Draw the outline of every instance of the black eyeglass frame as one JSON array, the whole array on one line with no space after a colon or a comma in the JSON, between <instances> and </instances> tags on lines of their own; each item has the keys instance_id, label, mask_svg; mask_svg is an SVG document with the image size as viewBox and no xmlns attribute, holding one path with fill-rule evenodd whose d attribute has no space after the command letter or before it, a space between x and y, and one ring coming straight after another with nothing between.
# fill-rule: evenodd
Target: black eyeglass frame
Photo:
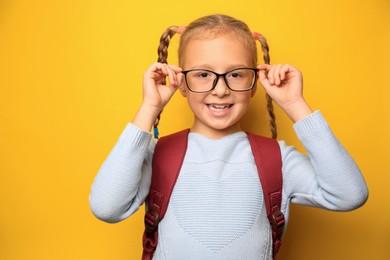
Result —
<instances>
[{"instance_id":1,"label":"black eyeglass frame","mask_svg":"<svg viewBox=\"0 0 390 260\"><path fill-rule=\"evenodd\" d=\"M222 76L228 89L235 92L245 92L253 89L257 81L258 77L257 73L259 69L257 68L247 68L243 67L241 68L236 68L228 71L222 74L217 73L213 71L206 69L195 69L183 71L181 72L184 74L187 87L191 92L198 93L204 93L211 92L216 86L220 77ZM255 72L255 76L253 80L252 85L250 88L242 90L237 90L233 89L230 87L226 78L226 75L236 70L240 70L241 69L247 69L252 70ZM187 74L193 71L204 71L209 72L215 75L216 75L216 77L213 82L213 85L211 89L206 91L196 91L191 89L188 83L187 78Z\"/></svg>"}]
</instances>

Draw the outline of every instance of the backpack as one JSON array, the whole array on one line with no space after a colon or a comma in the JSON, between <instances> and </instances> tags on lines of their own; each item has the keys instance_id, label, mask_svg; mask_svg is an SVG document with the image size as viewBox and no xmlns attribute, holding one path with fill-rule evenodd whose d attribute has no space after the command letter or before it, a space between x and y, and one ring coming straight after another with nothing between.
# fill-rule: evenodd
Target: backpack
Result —
<instances>
[{"instance_id":1,"label":"backpack","mask_svg":"<svg viewBox=\"0 0 390 260\"><path fill-rule=\"evenodd\" d=\"M147 210L145 214L145 231L143 237L143 260L151 260L157 246L158 238L158 224L163 219L167 209L173 188L175 184L180 171L187 148L189 129L188 129L163 137L157 142L154 153L152 164L152 177L150 190L147 202ZM281 211L282 189L282 165L280 147L276 140L248 133L247 133L263 190L265 204L268 218L272 227L273 247L273 256L275 257L281 245L282 236L285 222L284 216Z\"/></svg>"}]
</instances>

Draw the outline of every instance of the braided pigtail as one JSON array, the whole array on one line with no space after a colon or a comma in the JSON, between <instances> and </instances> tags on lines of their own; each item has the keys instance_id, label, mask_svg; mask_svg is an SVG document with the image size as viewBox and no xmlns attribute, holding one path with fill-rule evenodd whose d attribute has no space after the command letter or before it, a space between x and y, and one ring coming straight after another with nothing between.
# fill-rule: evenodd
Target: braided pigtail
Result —
<instances>
[{"instance_id":1,"label":"braided pigtail","mask_svg":"<svg viewBox=\"0 0 390 260\"><path fill-rule=\"evenodd\" d=\"M166 29L166 30L162 35L160 38L160 43L158 47L158 59L157 61L161 63L167 63L168 53L168 49L170 42L171 38L175 35L174 34L178 33L180 34L184 32L184 27L180 26L171 26ZM153 125L154 135L154 136L157 140L159 135L158 129L158 127L161 117L162 110L158 115ZM163 79L163 84L165 84L167 80Z\"/></svg>"},{"instance_id":2,"label":"braided pigtail","mask_svg":"<svg viewBox=\"0 0 390 260\"><path fill-rule=\"evenodd\" d=\"M270 121L270 128L273 140L277 138L277 131L276 120L272 98L267 94L266 93L267 106L267 110L269 115ZM253 34L255 39L259 41L261 44L263 55L263 57L265 64L270 64L269 47L265 37L258 33L254 32Z\"/></svg>"}]
</instances>

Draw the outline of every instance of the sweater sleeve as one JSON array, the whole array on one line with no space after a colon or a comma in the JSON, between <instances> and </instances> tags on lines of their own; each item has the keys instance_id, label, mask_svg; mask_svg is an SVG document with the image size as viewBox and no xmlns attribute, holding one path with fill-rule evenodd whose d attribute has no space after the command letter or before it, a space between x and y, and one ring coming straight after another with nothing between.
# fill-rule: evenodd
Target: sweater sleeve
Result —
<instances>
[{"instance_id":1,"label":"sweater sleeve","mask_svg":"<svg viewBox=\"0 0 390 260\"><path fill-rule=\"evenodd\" d=\"M155 143L150 134L141 130L129 123L123 131L114 147L111 151L99 170L92 185L89 199L91 210L98 219L111 223L118 222L128 217L139 209L144 202L149 192L151 177L151 164Z\"/></svg>"},{"instance_id":2,"label":"sweater sleeve","mask_svg":"<svg viewBox=\"0 0 390 260\"><path fill-rule=\"evenodd\" d=\"M288 146L283 142L279 142L281 148L283 164L283 203L282 207L286 208L285 204L291 202L299 204L318 207L336 211L349 211L357 208L364 204L368 197L368 190L364 179L356 163L335 136L320 112L316 111L308 117L296 123L294 128L308 155L308 157L296 151L294 147Z\"/></svg>"}]
</instances>

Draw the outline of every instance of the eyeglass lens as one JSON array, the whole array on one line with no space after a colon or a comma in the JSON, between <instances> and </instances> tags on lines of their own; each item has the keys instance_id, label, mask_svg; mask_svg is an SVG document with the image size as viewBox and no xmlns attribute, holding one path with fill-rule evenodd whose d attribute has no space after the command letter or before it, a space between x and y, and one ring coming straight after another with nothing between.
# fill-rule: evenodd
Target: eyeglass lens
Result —
<instances>
[{"instance_id":1,"label":"eyeglass lens","mask_svg":"<svg viewBox=\"0 0 390 260\"><path fill-rule=\"evenodd\" d=\"M234 91L243 91L251 89L253 87L256 75L256 70L251 68L240 68L228 72L224 74L218 74L214 72L207 70L203 70L199 69L191 70L186 73L186 81L188 86L190 90L197 92L204 92L211 91L215 86L222 75L224 78L225 82L230 89Z\"/></svg>"}]
</instances>

